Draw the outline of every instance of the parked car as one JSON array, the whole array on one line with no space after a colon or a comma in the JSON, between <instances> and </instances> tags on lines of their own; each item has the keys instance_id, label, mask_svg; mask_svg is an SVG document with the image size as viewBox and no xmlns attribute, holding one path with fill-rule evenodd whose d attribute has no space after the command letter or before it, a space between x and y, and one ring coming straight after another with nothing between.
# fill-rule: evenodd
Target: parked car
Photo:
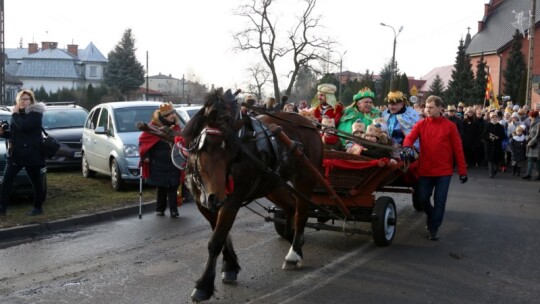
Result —
<instances>
[{"instance_id":1,"label":"parked car","mask_svg":"<svg viewBox=\"0 0 540 304\"><path fill-rule=\"evenodd\" d=\"M77 167L81 165L82 153L81 155L83 127L89 112L82 107L78 106L73 102L59 102L57 103L47 103L46 110L43 115L42 125L46 132L60 142L61 145L59 150L53 157L46 160L48 168L57 167Z\"/></svg>"},{"instance_id":2,"label":"parked car","mask_svg":"<svg viewBox=\"0 0 540 304\"><path fill-rule=\"evenodd\" d=\"M148 122L155 110L157 110L161 102L147 101L126 101L124 102L111 102L98 105L91 110L84 125L82 140L82 173L84 177L93 177L97 172L111 177L111 184L114 190L119 191L129 182L137 182L139 178L139 151L138 140L141 133L136 126L137 121ZM182 128L185 123L181 118Z\"/></svg>"},{"instance_id":3,"label":"parked car","mask_svg":"<svg viewBox=\"0 0 540 304\"><path fill-rule=\"evenodd\" d=\"M18 173L15 179L12 190L12 196L26 195L33 196L33 191L31 182L24 168ZM0 137L0 187L3 182L4 171L6 167L7 149L7 142L5 138ZM44 195L43 200L45 200L47 191L47 171L46 167L41 169L42 182L44 191L43 194ZM4 110L0 110L0 121L6 121L9 123L11 120L11 112Z\"/></svg>"},{"instance_id":4,"label":"parked car","mask_svg":"<svg viewBox=\"0 0 540 304\"><path fill-rule=\"evenodd\" d=\"M187 123L202 107L202 105L190 106L179 105L175 105L175 109L180 116Z\"/></svg>"}]
</instances>

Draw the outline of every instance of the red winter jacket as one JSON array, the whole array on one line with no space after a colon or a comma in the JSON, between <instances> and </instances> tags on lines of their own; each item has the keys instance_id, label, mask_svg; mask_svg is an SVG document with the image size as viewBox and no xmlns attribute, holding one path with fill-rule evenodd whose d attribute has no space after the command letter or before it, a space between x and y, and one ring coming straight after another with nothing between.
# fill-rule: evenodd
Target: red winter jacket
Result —
<instances>
[{"instance_id":1,"label":"red winter jacket","mask_svg":"<svg viewBox=\"0 0 540 304\"><path fill-rule=\"evenodd\" d=\"M417 122L410 133L406 137L403 144L404 147L412 147L415 141L420 138L420 149L418 175L423 176L439 176L452 175L454 171L454 163L457 163L457 167L458 175L467 175L461 139L455 124L446 118L442 117L433 118L429 117Z\"/></svg>"}]
</instances>

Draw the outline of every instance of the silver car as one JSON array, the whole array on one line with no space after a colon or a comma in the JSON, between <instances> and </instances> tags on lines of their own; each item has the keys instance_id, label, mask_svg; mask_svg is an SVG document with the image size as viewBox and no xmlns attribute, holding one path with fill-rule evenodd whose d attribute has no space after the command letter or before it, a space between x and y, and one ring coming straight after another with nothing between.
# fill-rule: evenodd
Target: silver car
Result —
<instances>
[{"instance_id":1,"label":"silver car","mask_svg":"<svg viewBox=\"0 0 540 304\"><path fill-rule=\"evenodd\" d=\"M139 151L138 140L141 133L136 126L136 121L149 122L155 110L157 110L161 102L147 101L126 101L105 103L95 106L90 112L84 126L82 140L82 172L84 177L93 177L97 172L111 177L112 188L117 191L122 190L127 182L137 182L139 178ZM184 123L181 118L182 128Z\"/></svg>"}]
</instances>

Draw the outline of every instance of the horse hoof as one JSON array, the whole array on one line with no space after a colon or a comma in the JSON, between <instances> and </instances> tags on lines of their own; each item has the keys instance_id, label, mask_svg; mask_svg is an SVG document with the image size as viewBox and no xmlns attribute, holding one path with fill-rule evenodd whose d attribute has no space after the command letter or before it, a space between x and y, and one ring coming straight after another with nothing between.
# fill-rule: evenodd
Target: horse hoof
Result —
<instances>
[{"instance_id":1,"label":"horse hoof","mask_svg":"<svg viewBox=\"0 0 540 304\"><path fill-rule=\"evenodd\" d=\"M211 295L212 294L208 292L201 289L196 289L198 288L194 289L191 295L191 298L193 302L200 302L205 301L210 299Z\"/></svg>"},{"instance_id":2,"label":"horse hoof","mask_svg":"<svg viewBox=\"0 0 540 304\"><path fill-rule=\"evenodd\" d=\"M282 266L282 269L285 270L294 270L302 267L302 262L300 261L289 261L285 260Z\"/></svg>"},{"instance_id":3,"label":"horse hoof","mask_svg":"<svg viewBox=\"0 0 540 304\"><path fill-rule=\"evenodd\" d=\"M222 272L222 282L225 284L235 284L237 281L237 272L231 271L226 271Z\"/></svg>"}]
</instances>

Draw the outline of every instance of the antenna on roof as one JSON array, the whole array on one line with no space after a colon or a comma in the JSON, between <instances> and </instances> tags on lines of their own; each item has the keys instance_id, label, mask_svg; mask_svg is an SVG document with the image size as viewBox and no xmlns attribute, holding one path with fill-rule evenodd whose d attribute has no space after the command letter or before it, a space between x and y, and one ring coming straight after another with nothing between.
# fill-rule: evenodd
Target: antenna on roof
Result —
<instances>
[{"instance_id":1,"label":"antenna on roof","mask_svg":"<svg viewBox=\"0 0 540 304\"><path fill-rule=\"evenodd\" d=\"M23 48L23 38L22 37L20 38L19 47L22 48Z\"/></svg>"}]
</instances>

